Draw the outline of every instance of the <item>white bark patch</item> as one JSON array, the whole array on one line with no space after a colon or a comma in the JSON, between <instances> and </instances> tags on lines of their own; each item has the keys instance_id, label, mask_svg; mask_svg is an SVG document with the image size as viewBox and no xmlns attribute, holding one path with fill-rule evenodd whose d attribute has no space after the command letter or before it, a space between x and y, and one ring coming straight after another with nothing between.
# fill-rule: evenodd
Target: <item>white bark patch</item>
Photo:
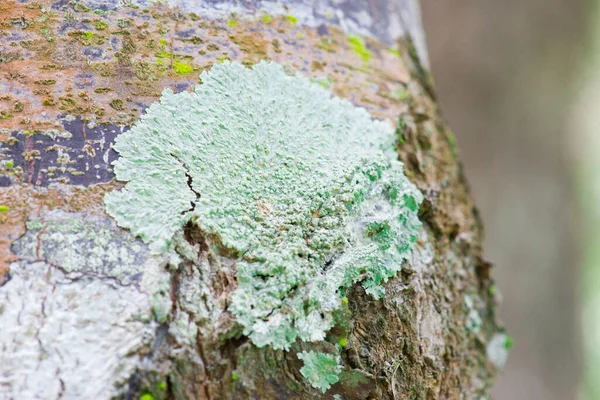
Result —
<instances>
[{"instance_id":1,"label":"white bark patch","mask_svg":"<svg viewBox=\"0 0 600 400\"><path fill-rule=\"evenodd\" d=\"M66 273L68 278L73 279L86 275L114 278L123 285L137 283L150 262L154 262L147 246L127 232L118 228L112 219L76 213L70 213L60 210L54 210L42 214L41 217L34 217L27 222L27 233L15 242L13 251L24 261L44 260L50 264L59 266Z\"/></svg>"},{"instance_id":2,"label":"white bark patch","mask_svg":"<svg viewBox=\"0 0 600 400\"><path fill-rule=\"evenodd\" d=\"M12 263L10 271L12 279L0 289L0 387L0 398L15 399L107 399L124 391L127 381L141 363L142 348L152 343L157 324L151 320L151 304L148 296L133 286L121 286L109 279L103 280L87 276L74 280L68 279L62 271L43 262L25 263Z\"/></svg>"}]
</instances>

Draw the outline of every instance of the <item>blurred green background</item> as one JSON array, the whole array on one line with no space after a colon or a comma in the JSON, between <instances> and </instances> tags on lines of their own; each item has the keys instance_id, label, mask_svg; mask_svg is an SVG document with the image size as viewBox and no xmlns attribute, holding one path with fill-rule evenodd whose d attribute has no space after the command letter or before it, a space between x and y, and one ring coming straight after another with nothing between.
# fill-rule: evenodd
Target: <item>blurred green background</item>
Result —
<instances>
[{"instance_id":1,"label":"blurred green background","mask_svg":"<svg viewBox=\"0 0 600 400\"><path fill-rule=\"evenodd\" d=\"M433 76L445 117L457 137L464 169L484 221L487 258L494 263L494 275L504 296L499 315L516 343L493 393L493 399L563 400L568 399L600 399L600 13L597 0L421 0Z\"/></svg>"}]
</instances>

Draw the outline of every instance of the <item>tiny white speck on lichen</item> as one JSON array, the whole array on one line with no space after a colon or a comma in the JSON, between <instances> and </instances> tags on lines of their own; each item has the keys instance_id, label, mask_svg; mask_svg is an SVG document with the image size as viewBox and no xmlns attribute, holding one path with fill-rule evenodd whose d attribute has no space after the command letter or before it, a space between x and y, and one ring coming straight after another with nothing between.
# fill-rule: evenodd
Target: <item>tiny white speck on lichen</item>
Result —
<instances>
[{"instance_id":1,"label":"tiny white speck on lichen","mask_svg":"<svg viewBox=\"0 0 600 400\"><path fill-rule=\"evenodd\" d=\"M340 363L340 357L335 355L319 352L309 351L311 352L302 352L297 354L297 357L303 361L304 365L300 370L301 374L306 378L311 385L325 393L331 386L339 381L339 375L342 369Z\"/></svg>"},{"instance_id":2,"label":"tiny white speck on lichen","mask_svg":"<svg viewBox=\"0 0 600 400\"><path fill-rule=\"evenodd\" d=\"M239 64L224 62L201 74L202 83L194 91L175 94L167 89L132 129L118 137L114 147L121 157L114 163L117 179L128 182L124 189L108 194L105 199L107 211L118 223L149 243L155 253L172 250L174 238L189 221L214 237L229 255L237 254L237 288L231 295L230 309L255 345L286 349L298 338L307 341L322 340L334 321L333 314L341 305L344 289L360 281L367 292L377 299L384 295L383 283L396 274L417 240L420 224L417 214L422 195L404 175L402 163L396 159L394 129L388 122L373 120L365 109L355 107L349 102L333 96L329 90L301 75L288 75L280 64L262 62L249 69Z\"/></svg>"}]
</instances>

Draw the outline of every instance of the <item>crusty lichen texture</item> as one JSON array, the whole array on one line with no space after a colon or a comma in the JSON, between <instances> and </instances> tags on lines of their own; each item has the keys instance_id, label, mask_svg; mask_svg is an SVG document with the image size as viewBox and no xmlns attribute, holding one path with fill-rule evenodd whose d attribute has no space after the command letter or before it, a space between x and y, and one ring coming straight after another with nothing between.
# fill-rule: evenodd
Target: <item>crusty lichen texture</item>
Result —
<instances>
[{"instance_id":1,"label":"crusty lichen texture","mask_svg":"<svg viewBox=\"0 0 600 400\"><path fill-rule=\"evenodd\" d=\"M175 93L168 89L132 129L117 138L115 147L121 158L114 163L117 179L128 182L124 189L108 194L105 199L107 211L116 221L150 244L155 252L171 252L185 224L194 223L206 234L217 238L224 253L237 259L237 288L231 295L230 309L255 345L287 349L298 338L305 341L324 340L326 331L334 325L334 312L341 307L345 289L358 281L373 298L381 298L384 292L382 284L397 273L416 240L421 225L416 215L423 196L404 175L402 162L397 161L394 128L386 121L375 121L365 110L332 95L330 91L302 76L289 74L280 64L261 62L248 69L240 64L224 62L201 74L202 83L192 92Z\"/></svg>"},{"instance_id":2,"label":"crusty lichen texture","mask_svg":"<svg viewBox=\"0 0 600 400\"><path fill-rule=\"evenodd\" d=\"M312 386L320 390L324 393L334 384L339 381L339 375L341 371L340 361L340 357L324 353L311 351L309 352L302 352L297 354L298 358L304 361L304 365L300 370L301 374L310 382Z\"/></svg>"}]
</instances>

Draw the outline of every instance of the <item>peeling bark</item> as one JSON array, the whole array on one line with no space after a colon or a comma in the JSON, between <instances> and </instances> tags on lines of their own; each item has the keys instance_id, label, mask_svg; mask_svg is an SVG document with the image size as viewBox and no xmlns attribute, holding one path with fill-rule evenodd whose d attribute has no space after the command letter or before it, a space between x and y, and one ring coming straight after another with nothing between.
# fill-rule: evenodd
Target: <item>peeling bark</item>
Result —
<instances>
[{"instance_id":1,"label":"peeling bark","mask_svg":"<svg viewBox=\"0 0 600 400\"><path fill-rule=\"evenodd\" d=\"M195 6L181 0L178 9L165 5L87 2L3 2L0 6L0 113L0 204L9 208L0 214L0 326L6 327L0 334L0 395L7 398L242 399L252 398L421 399L486 398L506 351L494 312L498 299L488 263L482 260L481 225L457 159L453 136L441 120L426 68L416 3L378 1L370 5L290 2L286 4L213 2ZM228 295L236 288L235 255L227 253L217 238L188 225L175 260L150 254L147 245L116 225L104 212L103 194L120 187L110 165L117 156L110 146L167 87L180 92L198 83L198 73L224 58L251 65L262 59L273 60L329 85L333 93L367 109L372 116L397 123L398 154L407 175L425 196L419 215L424 225L416 249L400 273L386 284L385 298L375 301L357 284L348 293L347 311L323 342L295 342L290 351L257 348L245 336L228 309ZM334 352L341 348L341 379L324 394L312 387L301 374L302 362L295 354L304 351Z\"/></svg>"}]
</instances>

